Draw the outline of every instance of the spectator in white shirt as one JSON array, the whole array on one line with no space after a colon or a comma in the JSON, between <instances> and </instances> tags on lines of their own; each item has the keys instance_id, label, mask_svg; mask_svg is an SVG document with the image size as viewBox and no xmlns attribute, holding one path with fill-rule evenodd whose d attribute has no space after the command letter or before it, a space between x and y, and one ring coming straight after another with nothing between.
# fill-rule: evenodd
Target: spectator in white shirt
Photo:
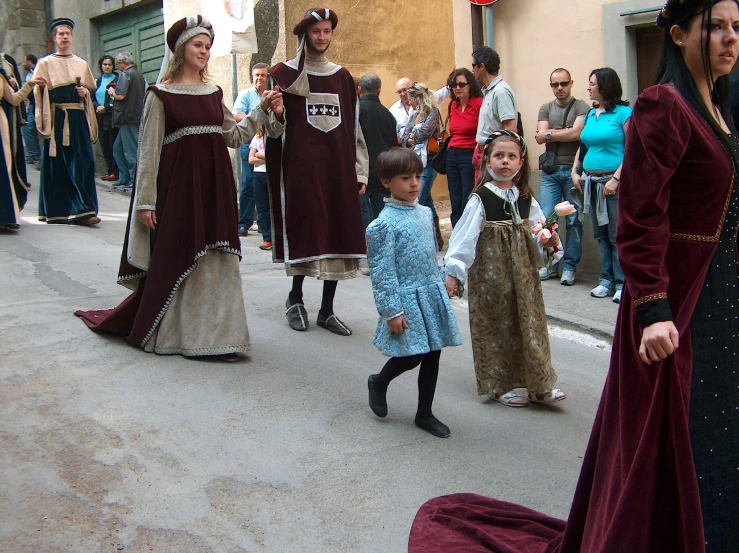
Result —
<instances>
[{"instance_id":1,"label":"spectator in white shirt","mask_svg":"<svg viewBox=\"0 0 739 553\"><path fill-rule=\"evenodd\" d=\"M518 132L518 110L516 101L512 88L499 76L500 64L500 55L489 47L480 47L473 51L472 70L477 80L483 85L482 90L484 98L478 121L478 130L476 139L478 146L472 161L476 169L475 182L477 182L481 163L483 150L486 141L495 131L506 130Z\"/></svg>"}]
</instances>

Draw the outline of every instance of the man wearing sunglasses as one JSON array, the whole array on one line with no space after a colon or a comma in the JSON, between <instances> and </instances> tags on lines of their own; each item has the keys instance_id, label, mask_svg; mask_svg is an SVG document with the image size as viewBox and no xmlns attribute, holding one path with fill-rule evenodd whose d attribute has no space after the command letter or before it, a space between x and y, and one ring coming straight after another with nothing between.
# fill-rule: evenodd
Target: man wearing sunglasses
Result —
<instances>
[{"instance_id":1,"label":"man wearing sunglasses","mask_svg":"<svg viewBox=\"0 0 739 553\"><path fill-rule=\"evenodd\" d=\"M559 67L552 72L549 83L555 99L541 106L538 117L537 130L535 137L537 143L546 145L547 151L556 154L556 167L543 168L539 201L544 215L548 217L553 213L556 204L564 200L574 203L571 196L572 182L570 170L580 144L579 137L584 125L584 118L590 108L586 102L573 98L572 93L573 81L568 70ZM574 285L576 267L581 258L582 250L581 244L583 229L579 212L566 216L566 241L562 267L561 285ZM546 280L558 274L558 266L553 266L550 271L546 266L539 271L541 280Z\"/></svg>"}]
</instances>

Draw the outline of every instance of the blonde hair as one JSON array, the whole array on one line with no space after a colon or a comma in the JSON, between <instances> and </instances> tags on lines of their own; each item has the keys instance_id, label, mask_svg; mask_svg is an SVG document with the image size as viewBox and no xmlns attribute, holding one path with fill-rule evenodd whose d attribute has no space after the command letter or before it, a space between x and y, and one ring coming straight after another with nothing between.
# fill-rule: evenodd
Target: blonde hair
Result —
<instances>
[{"instance_id":1,"label":"blonde hair","mask_svg":"<svg viewBox=\"0 0 739 553\"><path fill-rule=\"evenodd\" d=\"M167 83L171 83L179 78L184 68L185 62L185 47L194 37L182 44L175 52L172 59L169 63L168 67L162 82ZM200 79L204 82L208 81L209 77L207 64L199 73Z\"/></svg>"},{"instance_id":2,"label":"blonde hair","mask_svg":"<svg viewBox=\"0 0 739 553\"><path fill-rule=\"evenodd\" d=\"M415 83L408 88L409 97L418 102L419 106L415 121L416 124L420 123L426 120L428 117L437 106L436 98L433 92L425 85L421 83Z\"/></svg>"}]
</instances>

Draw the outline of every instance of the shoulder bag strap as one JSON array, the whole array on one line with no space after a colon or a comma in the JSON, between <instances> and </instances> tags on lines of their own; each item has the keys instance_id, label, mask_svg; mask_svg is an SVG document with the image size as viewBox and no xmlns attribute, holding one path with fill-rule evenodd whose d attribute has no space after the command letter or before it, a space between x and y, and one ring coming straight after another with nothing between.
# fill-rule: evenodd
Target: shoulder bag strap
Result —
<instances>
[{"instance_id":1,"label":"shoulder bag strap","mask_svg":"<svg viewBox=\"0 0 739 553\"><path fill-rule=\"evenodd\" d=\"M567 107L564 114L562 125L562 129L566 128L566 124L568 116L577 99L573 98ZM556 155L558 152L560 143L556 141L555 146L556 146L555 153Z\"/></svg>"},{"instance_id":2,"label":"shoulder bag strap","mask_svg":"<svg viewBox=\"0 0 739 553\"><path fill-rule=\"evenodd\" d=\"M444 122L443 132L447 132L448 127L448 123L450 116L453 102L459 100L451 99L450 100L448 106L448 110L446 118Z\"/></svg>"}]
</instances>

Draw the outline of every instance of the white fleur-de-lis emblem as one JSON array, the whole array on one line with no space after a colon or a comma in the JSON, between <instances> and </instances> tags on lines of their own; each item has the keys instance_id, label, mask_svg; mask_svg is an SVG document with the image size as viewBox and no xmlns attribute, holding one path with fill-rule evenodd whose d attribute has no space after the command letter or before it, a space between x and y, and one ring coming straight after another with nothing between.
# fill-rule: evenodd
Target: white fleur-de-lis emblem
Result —
<instances>
[{"instance_id":1,"label":"white fleur-de-lis emblem","mask_svg":"<svg viewBox=\"0 0 739 553\"><path fill-rule=\"evenodd\" d=\"M334 107L332 107L331 110L331 114L332 116L336 116L337 114L337 109Z\"/></svg>"},{"instance_id":2,"label":"white fleur-de-lis emblem","mask_svg":"<svg viewBox=\"0 0 739 553\"><path fill-rule=\"evenodd\" d=\"M323 106L322 106L320 110L323 115L325 115L326 114L328 110L325 105Z\"/></svg>"},{"instance_id":3,"label":"white fleur-de-lis emblem","mask_svg":"<svg viewBox=\"0 0 739 553\"><path fill-rule=\"evenodd\" d=\"M314 105L312 105L310 109L310 113L313 115L316 115L318 111L318 108Z\"/></svg>"}]
</instances>

